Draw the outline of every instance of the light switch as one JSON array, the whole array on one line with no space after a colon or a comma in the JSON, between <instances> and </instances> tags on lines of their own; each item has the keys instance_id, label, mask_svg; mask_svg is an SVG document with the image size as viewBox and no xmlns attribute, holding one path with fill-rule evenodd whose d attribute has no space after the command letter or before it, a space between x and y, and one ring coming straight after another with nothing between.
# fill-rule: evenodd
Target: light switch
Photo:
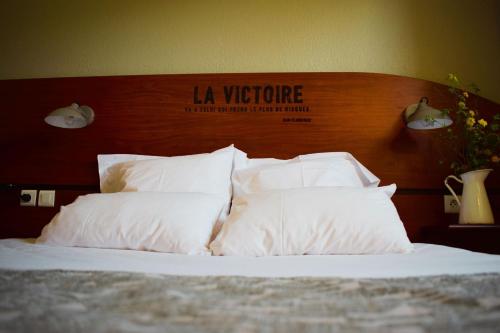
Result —
<instances>
[{"instance_id":1,"label":"light switch","mask_svg":"<svg viewBox=\"0 0 500 333\"><path fill-rule=\"evenodd\" d=\"M55 191L53 190L41 190L39 191L38 202L38 206L43 207L54 207L55 197Z\"/></svg>"},{"instance_id":2,"label":"light switch","mask_svg":"<svg viewBox=\"0 0 500 333\"><path fill-rule=\"evenodd\" d=\"M37 192L37 190L21 190L20 197L20 205L23 206L36 206Z\"/></svg>"}]
</instances>

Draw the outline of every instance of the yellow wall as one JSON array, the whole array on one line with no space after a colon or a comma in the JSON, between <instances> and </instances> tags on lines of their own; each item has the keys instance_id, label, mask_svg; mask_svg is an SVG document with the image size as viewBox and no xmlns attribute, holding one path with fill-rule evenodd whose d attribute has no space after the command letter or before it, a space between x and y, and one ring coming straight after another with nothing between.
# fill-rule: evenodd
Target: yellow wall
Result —
<instances>
[{"instance_id":1,"label":"yellow wall","mask_svg":"<svg viewBox=\"0 0 500 333\"><path fill-rule=\"evenodd\" d=\"M500 103L500 0L454 0L340 0L336 1L274 0L175 0L170 1L124 0L61 0L1 0L0 5L0 79L14 78L169 73L312 71L353 71L390 73L443 82L448 72L456 72L468 81L473 81L482 87L482 95Z\"/></svg>"}]
</instances>

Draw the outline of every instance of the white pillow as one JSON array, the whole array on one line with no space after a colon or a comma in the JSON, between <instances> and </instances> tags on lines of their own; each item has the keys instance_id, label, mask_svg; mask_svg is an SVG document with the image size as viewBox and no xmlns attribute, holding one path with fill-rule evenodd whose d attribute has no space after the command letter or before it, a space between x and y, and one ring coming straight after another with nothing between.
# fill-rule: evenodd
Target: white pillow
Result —
<instances>
[{"instance_id":1,"label":"white pillow","mask_svg":"<svg viewBox=\"0 0 500 333\"><path fill-rule=\"evenodd\" d=\"M336 178L343 181L332 184L331 178L321 178L331 180L325 182L317 181L314 186L352 186L377 187L381 180L371 172L353 157L350 153L342 152L332 152L301 155L289 160L283 160L271 158L258 158L248 159L246 153L240 150L235 148L234 163L234 167L235 171L250 169L254 169L247 174L253 174L259 171L259 168L266 168L272 166L276 167L280 165L285 165L291 163L298 163L301 161L323 161L328 164L332 168L331 172L336 174ZM233 186L235 181L233 172ZM289 186L285 188L290 188L293 186ZM274 187L278 189L283 187Z\"/></svg>"},{"instance_id":2,"label":"white pillow","mask_svg":"<svg viewBox=\"0 0 500 333\"><path fill-rule=\"evenodd\" d=\"M101 193L110 193L124 191L188 192L225 193L229 188L234 152L234 146L231 145L222 149L206 154L201 154L167 157L144 155L116 154L101 154L97 155ZM134 179L126 178L129 173ZM205 178L200 180L198 175ZM210 175L207 180L206 174Z\"/></svg>"},{"instance_id":3,"label":"white pillow","mask_svg":"<svg viewBox=\"0 0 500 333\"><path fill-rule=\"evenodd\" d=\"M87 247L143 250L189 254L209 254L207 247L211 236L213 226L217 219L224 204L224 200L220 196L198 193L123 192L110 194L91 194L78 197L75 202L67 206L62 206L60 211L43 230L41 236L37 239L37 243L53 245Z\"/></svg>"},{"instance_id":4,"label":"white pillow","mask_svg":"<svg viewBox=\"0 0 500 333\"><path fill-rule=\"evenodd\" d=\"M380 179L358 161L354 157L352 154L345 152L326 152L324 153L316 153L304 155L300 155L298 158L303 161L310 160L316 160L329 159L331 158L341 160L346 160L350 162L354 167L359 178L365 187L376 187L380 184Z\"/></svg>"},{"instance_id":5,"label":"white pillow","mask_svg":"<svg viewBox=\"0 0 500 333\"><path fill-rule=\"evenodd\" d=\"M102 193L110 193L117 192L114 178L117 176L113 174L110 169L115 165L121 163L133 161L149 160L152 159L165 158L162 156L142 155L123 154L97 154L98 166L99 179L100 185L100 189Z\"/></svg>"},{"instance_id":6,"label":"white pillow","mask_svg":"<svg viewBox=\"0 0 500 333\"><path fill-rule=\"evenodd\" d=\"M347 159L343 157L334 157L304 160L297 159L282 163L277 163L258 166L244 169L234 170L232 175L233 193L235 197L251 193L256 193L271 190L309 187L328 186L363 187L370 186L359 174L356 166L351 160ZM377 185L378 181L372 184Z\"/></svg>"},{"instance_id":7,"label":"white pillow","mask_svg":"<svg viewBox=\"0 0 500 333\"><path fill-rule=\"evenodd\" d=\"M262 256L279 255L326 254L361 254L404 253L412 251L412 246L406 234L404 227L390 198L396 188L395 184L387 187L371 188L320 187L273 191L245 195L234 199L230 215L219 234L209 247L215 255Z\"/></svg>"}]
</instances>

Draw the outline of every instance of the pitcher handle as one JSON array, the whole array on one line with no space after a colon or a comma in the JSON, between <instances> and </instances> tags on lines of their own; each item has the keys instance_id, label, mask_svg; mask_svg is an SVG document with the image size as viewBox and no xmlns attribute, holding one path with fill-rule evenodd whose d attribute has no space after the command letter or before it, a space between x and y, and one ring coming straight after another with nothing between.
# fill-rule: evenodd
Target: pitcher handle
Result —
<instances>
[{"instance_id":1,"label":"pitcher handle","mask_svg":"<svg viewBox=\"0 0 500 333\"><path fill-rule=\"evenodd\" d=\"M450 175L445 178L444 183L447 188L451 193L457 202L460 207L461 203L457 195L453 189L448 185L448 179L452 179L462 184L463 184L463 181L457 177L453 175Z\"/></svg>"}]
</instances>

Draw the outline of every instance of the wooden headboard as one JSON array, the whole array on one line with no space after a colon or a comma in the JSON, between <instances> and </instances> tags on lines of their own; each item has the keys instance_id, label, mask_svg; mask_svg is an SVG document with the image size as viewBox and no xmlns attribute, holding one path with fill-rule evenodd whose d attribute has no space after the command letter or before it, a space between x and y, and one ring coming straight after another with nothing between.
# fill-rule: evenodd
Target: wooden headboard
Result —
<instances>
[{"instance_id":1,"label":"wooden headboard","mask_svg":"<svg viewBox=\"0 0 500 333\"><path fill-rule=\"evenodd\" d=\"M441 155L434 131L414 131L405 128L400 115L407 105L415 103L423 96L428 96L431 106L443 108L452 104L446 86L427 81L399 76L368 73L267 73L263 74L218 74L130 76L8 80L0 81L3 98L0 102L0 146L4 163L0 163L1 217L0 237L20 237L37 236L42 226L48 222L58 208L19 208L18 196L20 188L56 188L57 205L69 203L79 194L98 191L97 153L128 153L158 155L176 155L208 152L233 143L252 157L289 158L299 154L328 151L348 151L380 178L383 184L397 183L399 188L395 201L411 238L418 241L419 229L424 225L447 224L458 216L444 216L442 204L443 179L450 171L437 163ZM96 112L95 122L87 128L75 130L60 129L46 125L42 119L53 109L68 105L74 102L91 106ZM498 173L488 180L496 215L500 182ZM475 98L474 102L482 112L498 111L500 106L482 98ZM428 210L423 211L415 200L427 202Z\"/></svg>"}]
</instances>

